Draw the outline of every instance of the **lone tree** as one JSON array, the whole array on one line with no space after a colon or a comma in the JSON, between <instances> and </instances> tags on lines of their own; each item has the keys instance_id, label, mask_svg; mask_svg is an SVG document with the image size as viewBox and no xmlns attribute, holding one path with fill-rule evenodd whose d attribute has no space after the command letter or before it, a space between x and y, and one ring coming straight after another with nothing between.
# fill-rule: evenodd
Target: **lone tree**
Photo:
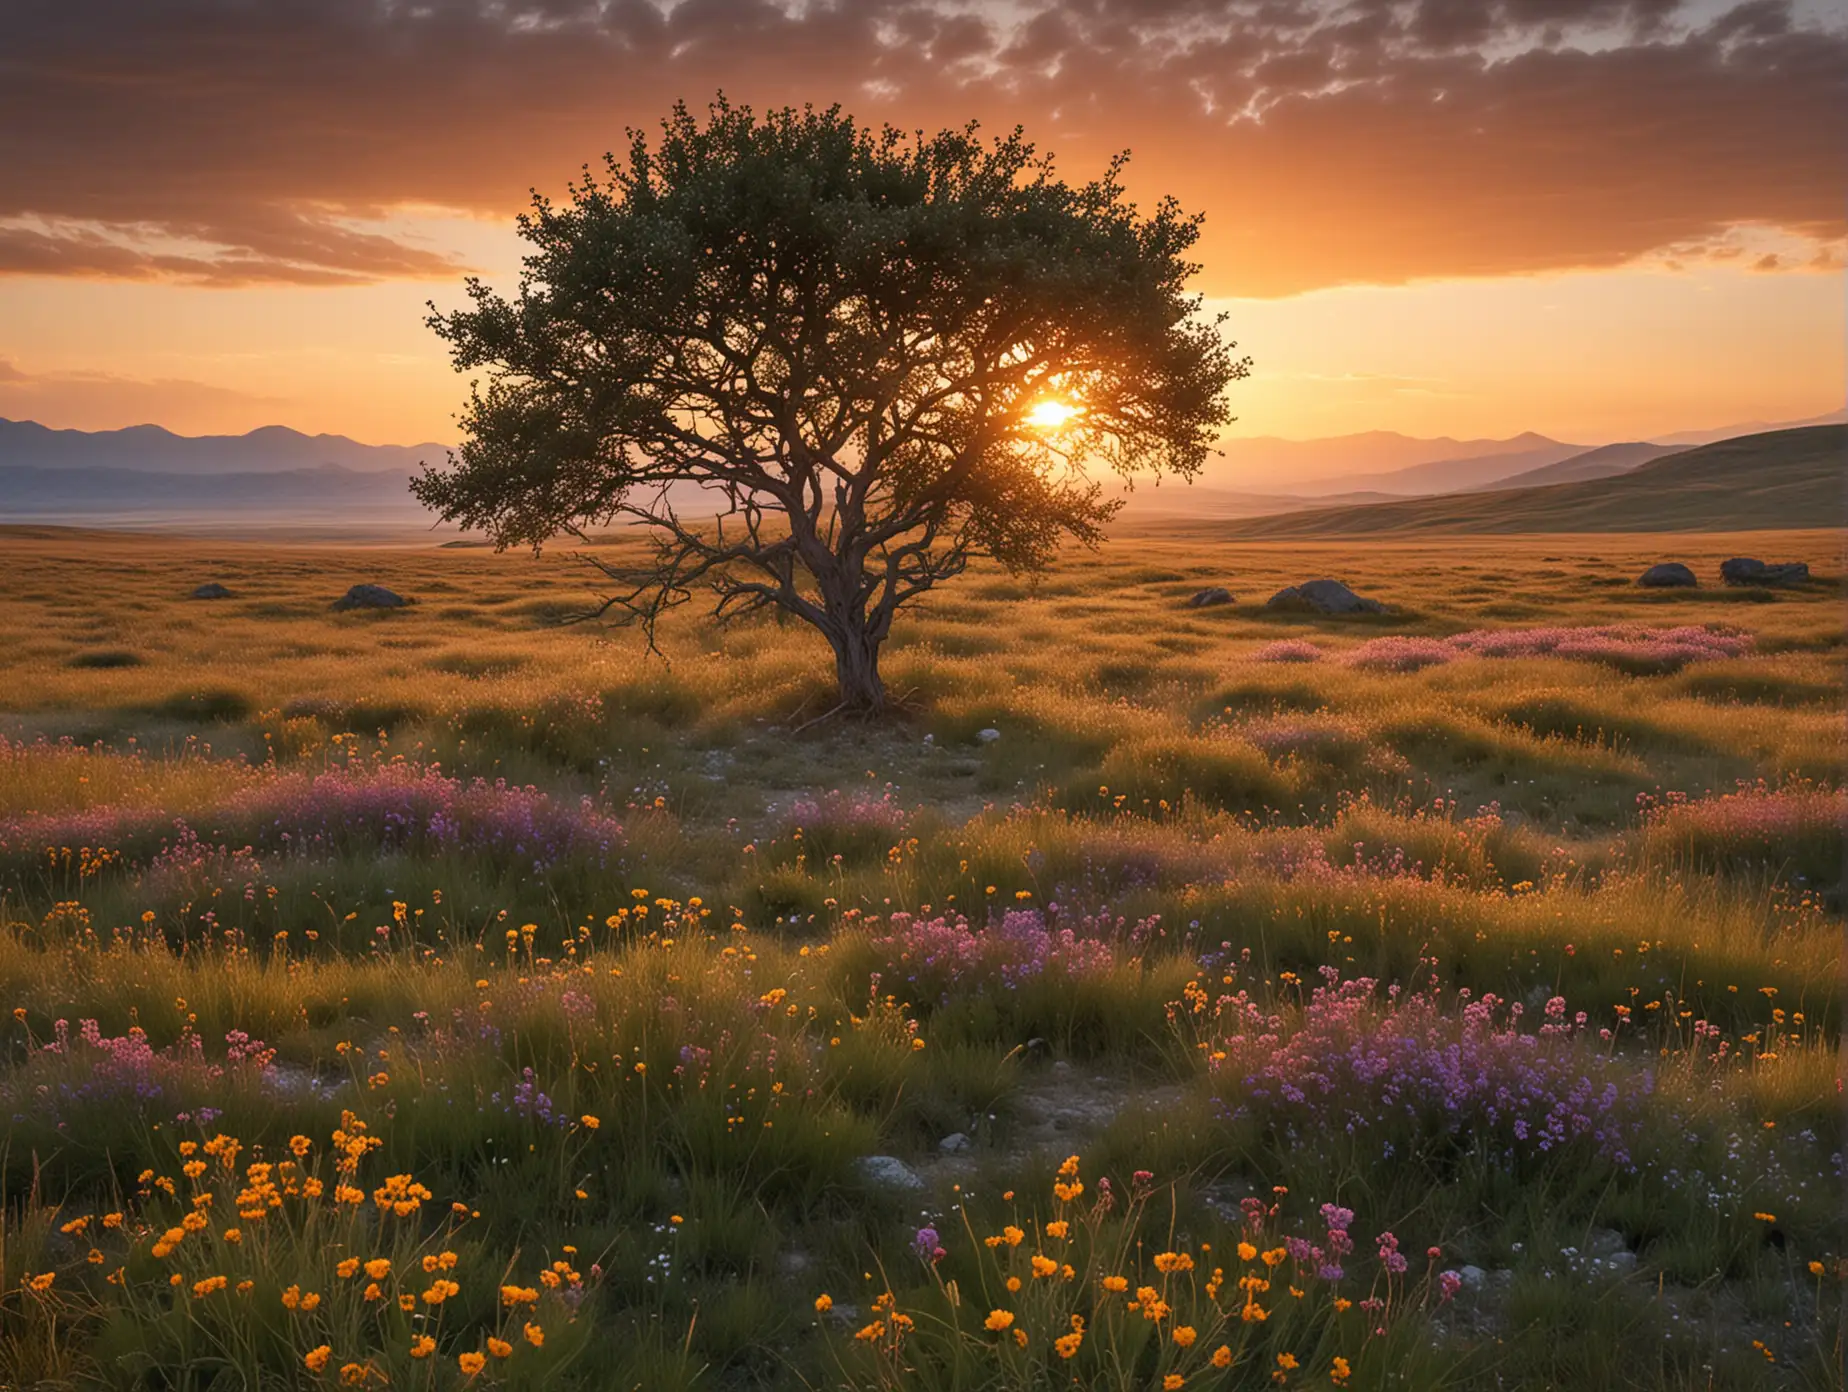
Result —
<instances>
[{"instance_id":1,"label":"lone tree","mask_svg":"<svg viewBox=\"0 0 1848 1392\"><path fill-rule=\"evenodd\" d=\"M1249 370L1184 288L1200 223L1166 199L1148 216L1125 201L1118 158L1100 181L1070 187L1019 133L985 141L973 125L928 137L863 127L837 109L754 113L718 99L703 124L678 104L655 142L633 131L627 157L606 156L607 179L586 174L561 207L537 196L519 227L531 250L515 300L469 280L470 308L429 317L460 370L487 369L462 416L464 442L445 470L427 468L412 492L446 519L488 533L502 549L629 519L650 537L645 564L590 559L618 589L596 612L642 622L652 647L660 615L708 585L718 618L776 608L814 625L833 647L842 707L877 710L886 700L877 660L899 608L984 556L1017 573L1044 568L1067 536L1093 546L1117 506L1083 468L1097 462L1123 475L1197 472L1227 415L1224 390Z\"/></svg>"}]
</instances>

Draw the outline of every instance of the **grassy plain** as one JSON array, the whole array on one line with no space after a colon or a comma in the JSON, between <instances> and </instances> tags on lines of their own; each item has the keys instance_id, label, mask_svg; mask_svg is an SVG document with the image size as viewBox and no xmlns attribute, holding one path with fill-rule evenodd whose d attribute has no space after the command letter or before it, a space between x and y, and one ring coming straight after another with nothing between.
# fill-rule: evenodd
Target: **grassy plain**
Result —
<instances>
[{"instance_id":1,"label":"grassy plain","mask_svg":"<svg viewBox=\"0 0 1848 1392\"><path fill-rule=\"evenodd\" d=\"M1841 1387L1844 1265L1841 1061L1843 589L1836 532L1264 542L1179 523L1123 532L1037 582L973 573L902 622L884 667L904 709L880 724L833 721L825 650L800 629L676 617L649 658L632 632L559 624L596 594L569 559L419 545L310 547L9 529L0 538L0 1005L7 1008L0 1386L1113 1387ZM1749 634L1746 653L1694 661L1631 633L1584 657L1545 652L1559 630L1616 625ZM1263 608L1273 590L1327 573L1390 605L1386 614L1311 618ZM1813 584L1777 593L1717 587L1720 559L1810 560ZM1510 658L1434 653L1441 641L1490 628L1554 635ZM330 601L366 580L416 599L397 612L331 614ZM1693 565L1704 589L1645 592L1633 577L1668 558ZM1187 608L1203 585L1230 587L1233 605Z\"/></svg>"}]
</instances>

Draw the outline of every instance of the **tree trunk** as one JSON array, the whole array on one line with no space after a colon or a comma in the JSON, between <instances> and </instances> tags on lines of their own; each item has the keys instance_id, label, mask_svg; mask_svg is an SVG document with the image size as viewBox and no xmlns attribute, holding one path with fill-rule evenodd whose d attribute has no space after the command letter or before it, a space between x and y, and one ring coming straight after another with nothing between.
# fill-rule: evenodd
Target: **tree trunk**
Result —
<instances>
[{"instance_id":1,"label":"tree trunk","mask_svg":"<svg viewBox=\"0 0 1848 1392\"><path fill-rule=\"evenodd\" d=\"M850 629L842 632L832 632L828 634L836 656L838 685L842 706L855 711L880 711L885 705L885 689L878 672L879 640L863 630Z\"/></svg>"}]
</instances>

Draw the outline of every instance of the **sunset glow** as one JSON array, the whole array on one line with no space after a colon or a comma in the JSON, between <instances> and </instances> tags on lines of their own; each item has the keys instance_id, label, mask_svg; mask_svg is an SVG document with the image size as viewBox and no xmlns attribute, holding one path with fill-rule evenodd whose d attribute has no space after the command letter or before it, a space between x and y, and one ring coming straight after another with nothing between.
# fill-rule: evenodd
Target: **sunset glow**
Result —
<instances>
[{"instance_id":1,"label":"sunset glow","mask_svg":"<svg viewBox=\"0 0 1848 1392\"><path fill-rule=\"evenodd\" d=\"M1026 415L1027 423L1039 430L1055 431L1061 428L1078 413L1077 408L1057 400L1044 400L1033 406Z\"/></svg>"}]
</instances>

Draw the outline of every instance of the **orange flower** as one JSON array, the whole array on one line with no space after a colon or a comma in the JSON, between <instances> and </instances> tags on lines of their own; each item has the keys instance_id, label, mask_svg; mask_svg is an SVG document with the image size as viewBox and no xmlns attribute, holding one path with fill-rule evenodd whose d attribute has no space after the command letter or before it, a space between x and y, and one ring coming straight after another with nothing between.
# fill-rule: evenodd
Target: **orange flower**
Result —
<instances>
[{"instance_id":1,"label":"orange flower","mask_svg":"<svg viewBox=\"0 0 1848 1392\"><path fill-rule=\"evenodd\" d=\"M458 1355L458 1365L461 1372L467 1376L472 1377L480 1373L486 1365L486 1358L484 1354L479 1352L466 1352Z\"/></svg>"},{"instance_id":2,"label":"orange flower","mask_svg":"<svg viewBox=\"0 0 1848 1392\"><path fill-rule=\"evenodd\" d=\"M323 1344L304 1355L303 1363L309 1371L318 1374L325 1369L331 1357L331 1346Z\"/></svg>"},{"instance_id":3,"label":"orange flower","mask_svg":"<svg viewBox=\"0 0 1848 1392\"><path fill-rule=\"evenodd\" d=\"M1172 1337L1175 1344L1182 1348L1189 1348L1195 1343L1197 1336L1196 1330L1192 1326L1182 1325L1176 1327L1173 1331Z\"/></svg>"},{"instance_id":4,"label":"orange flower","mask_svg":"<svg viewBox=\"0 0 1848 1392\"><path fill-rule=\"evenodd\" d=\"M418 1335L413 1341L409 1351L410 1356L414 1359L425 1359L436 1349L436 1342L434 1338L427 1335Z\"/></svg>"},{"instance_id":5,"label":"orange flower","mask_svg":"<svg viewBox=\"0 0 1848 1392\"><path fill-rule=\"evenodd\" d=\"M543 1329L539 1324L529 1322L524 1325L523 1332L524 1337L529 1344L535 1347L542 1347L546 1336Z\"/></svg>"},{"instance_id":6,"label":"orange flower","mask_svg":"<svg viewBox=\"0 0 1848 1392\"><path fill-rule=\"evenodd\" d=\"M509 1343L495 1337L490 1336L487 1341L488 1352L497 1358L502 1359L508 1358L513 1350L513 1346Z\"/></svg>"},{"instance_id":7,"label":"orange flower","mask_svg":"<svg viewBox=\"0 0 1848 1392\"><path fill-rule=\"evenodd\" d=\"M1233 1355L1229 1346L1223 1344L1216 1349L1211 1357L1211 1361L1214 1367L1222 1369L1229 1367L1233 1360Z\"/></svg>"},{"instance_id":8,"label":"orange flower","mask_svg":"<svg viewBox=\"0 0 1848 1392\"><path fill-rule=\"evenodd\" d=\"M814 1308L818 1314L824 1314L832 1309L833 1303L830 1295L823 1293L814 1300Z\"/></svg>"},{"instance_id":9,"label":"orange flower","mask_svg":"<svg viewBox=\"0 0 1848 1392\"><path fill-rule=\"evenodd\" d=\"M1012 1313L1001 1309L994 1309L987 1317L984 1323L987 1329L994 1332L999 1332L1007 1329L1013 1325L1015 1317Z\"/></svg>"}]
</instances>

